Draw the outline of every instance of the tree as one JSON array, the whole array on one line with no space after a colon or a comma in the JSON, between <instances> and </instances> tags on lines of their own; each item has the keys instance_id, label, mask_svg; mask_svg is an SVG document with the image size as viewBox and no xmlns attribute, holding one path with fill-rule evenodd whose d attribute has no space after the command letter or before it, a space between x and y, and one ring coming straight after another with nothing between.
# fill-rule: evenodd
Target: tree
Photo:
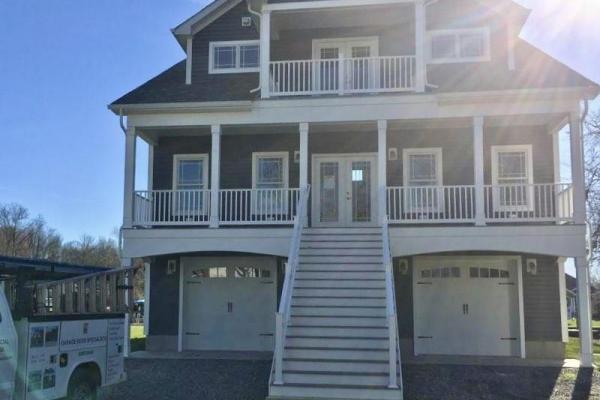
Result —
<instances>
[{"instance_id":1,"label":"tree","mask_svg":"<svg viewBox=\"0 0 600 400\"><path fill-rule=\"evenodd\" d=\"M118 249L116 243L113 239L103 238L95 239L89 235L83 235L79 241L68 242L63 246L61 259L65 262L84 265L92 265L99 266L116 267L120 265L120 258Z\"/></svg>"},{"instance_id":2,"label":"tree","mask_svg":"<svg viewBox=\"0 0 600 400\"><path fill-rule=\"evenodd\" d=\"M585 161L585 175L587 218L590 228L592 278L597 282L600 278L598 273L600 257L600 109L589 114L584 124L584 139L585 147L584 151Z\"/></svg>"}]
</instances>

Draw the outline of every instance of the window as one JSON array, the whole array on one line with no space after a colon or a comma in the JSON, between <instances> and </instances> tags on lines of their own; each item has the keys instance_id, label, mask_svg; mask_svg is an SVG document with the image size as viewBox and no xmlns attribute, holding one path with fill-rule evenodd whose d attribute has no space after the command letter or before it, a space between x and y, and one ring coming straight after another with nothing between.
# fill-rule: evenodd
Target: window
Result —
<instances>
[{"instance_id":1,"label":"window","mask_svg":"<svg viewBox=\"0 0 600 400\"><path fill-rule=\"evenodd\" d=\"M421 278L439 278L443 279L456 278L461 278L461 272L459 267L439 267L437 268L430 268L421 270Z\"/></svg>"},{"instance_id":2,"label":"window","mask_svg":"<svg viewBox=\"0 0 600 400\"><path fill-rule=\"evenodd\" d=\"M253 153L253 162L252 173L253 189L262 189L253 193L252 200L252 204L253 213L265 216L276 216L287 212L287 191L281 189L288 188L288 166L289 156L288 152L266 152L264 153Z\"/></svg>"},{"instance_id":3,"label":"window","mask_svg":"<svg viewBox=\"0 0 600 400\"><path fill-rule=\"evenodd\" d=\"M443 193L441 192L442 178L442 148L423 148L421 149L405 149L403 152L403 172L405 191L405 207L408 212L423 212L440 211L443 206Z\"/></svg>"},{"instance_id":4,"label":"window","mask_svg":"<svg viewBox=\"0 0 600 400\"><path fill-rule=\"evenodd\" d=\"M519 145L517 146L492 146L492 171L493 199L496 210L503 211L527 211L532 209L533 197L533 183L531 145Z\"/></svg>"},{"instance_id":5,"label":"window","mask_svg":"<svg viewBox=\"0 0 600 400\"><path fill-rule=\"evenodd\" d=\"M270 278L271 274L270 275L270 270L257 268L253 267L234 267L234 278Z\"/></svg>"},{"instance_id":6,"label":"window","mask_svg":"<svg viewBox=\"0 0 600 400\"><path fill-rule=\"evenodd\" d=\"M227 278L227 267L211 267L198 269L192 271L192 278L206 278L210 279L221 278Z\"/></svg>"},{"instance_id":7,"label":"window","mask_svg":"<svg viewBox=\"0 0 600 400\"><path fill-rule=\"evenodd\" d=\"M490 36L489 29L485 28L474 28L476 29L452 30L442 30L429 32L430 63L474 62L490 60Z\"/></svg>"},{"instance_id":8,"label":"window","mask_svg":"<svg viewBox=\"0 0 600 400\"><path fill-rule=\"evenodd\" d=\"M259 42L254 40L248 41L211 42L209 46L209 74L225 73L259 72Z\"/></svg>"},{"instance_id":9,"label":"window","mask_svg":"<svg viewBox=\"0 0 600 400\"><path fill-rule=\"evenodd\" d=\"M173 191L171 202L174 214L180 216L185 216L206 215L208 210L209 194L207 190L208 174L208 154L178 154L174 156L173 179Z\"/></svg>"}]
</instances>

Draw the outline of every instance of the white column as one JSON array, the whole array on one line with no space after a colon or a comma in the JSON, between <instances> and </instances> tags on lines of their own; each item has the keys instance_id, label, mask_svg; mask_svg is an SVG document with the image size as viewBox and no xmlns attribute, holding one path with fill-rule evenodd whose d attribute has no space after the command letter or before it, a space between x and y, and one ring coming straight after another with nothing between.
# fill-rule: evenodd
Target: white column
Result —
<instances>
[{"instance_id":1,"label":"white column","mask_svg":"<svg viewBox=\"0 0 600 400\"><path fill-rule=\"evenodd\" d=\"M211 190L210 203L210 228L217 228L219 225L219 199L220 177L220 147L221 125L211 125L211 132L212 139L211 144L211 179L210 186Z\"/></svg>"},{"instance_id":2,"label":"white column","mask_svg":"<svg viewBox=\"0 0 600 400\"><path fill-rule=\"evenodd\" d=\"M143 316L144 332L145 336L149 336L150 300L151 302L150 295L151 273L150 267L151 269L151 263L144 263L144 311Z\"/></svg>"},{"instance_id":3,"label":"white column","mask_svg":"<svg viewBox=\"0 0 600 400\"><path fill-rule=\"evenodd\" d=\"M571 163L571 169L573 189L573 199L574 221L577 224L585 224L585 207L586 203L585 194L583 142L580 115L579 110L570 113L570 141Z\"/></svg>"},{"instance_id":4,"label":"white column","mask_svg":"<svg viewBox=\"0 0 600 400\"><path fill-rule=\"evenodd\" d=\"M569 339L568 332L567 300L566 282L565 267L565 258L559 257L557 261L558 273L560 304L561 324L562 342L567 343Z\"/></svg>"},{"instance_id":5,"label":"white column","mask_svg":"<svg viewBox=\"0 0 600 400\"><path fill-rule=\"evenodd\" d=\"M154 158L154 143L150 142L148 142L148 169L147 174L148 172L147 190L152 192L153 188L153 180Z\"/></svg>"},{"instance_id":6,"label":"white column","mask_svg":"<svg viewBox=\"0 0 600 400\"><path fill-rule=\"evenodd\" d=\"M426 73L425 52L425 36L426 28L425 7L424 0L415 0L415 52L416 60L415 83L415 90L418 92L424 92L425 90Z\"/></svg>"},{"instance_id":7,"label":"white column","mask_svg":"<svg viewBox=\"0 0 600 400\"><path fill-rule=\"evenodd\" d=\"M299 168L299 186L301 190L307 187L308 183L308 137L309 127L308 123L300 123L299 126L300 146L299 153L300 151Z\"/></svg>"},{"instance_id":8,"label":"white column","mask_svg":"<svg viewBox=\"0 0 600 400\"><path fill-rule=\"evenodd\" d=\"M380 223L382 223L387 214L386 205L387 170L387 120L380 120L377 122L378 134L378 151L377 156L378 190L377 194L378 202L378 214Z\"/></svg>"},{"instance_id":9,"label":"white column","mask_svg":"<svg viewBox=\"0 0 600 400\"><path fill-rule=\"evenodd\" d=\"M125 149L124 189L123 225L123 228L131 228L133 223L133 205L135 185L135 170L136 148L136 134L135 127L128 127L126 132Z\"/></svg>"},{"instance_id":10,"label":"white column","mask_svg":"<svg viewBox=\"0 0 600 400\"><path fill-rule=\"evenodd\" d=\"M270 11L263 11L260 22L260 75L261 97L264 98L269 98L270 95L269 90L270 75L269 71L270 53L270 33L271 29L270 18L271 16Z\"/></svg>"},{"instance_id":11,"label":"white column","mask_svg":"<svg viewBox=\"0 0 600 400\"><path fill-rule=\"evenodd\" d=\"M475 225L485 225L485 205L484 182L484 148L483 139L484 117L478 116L473 118L473 148L474 170L475 202Z\"/></svg>"},{"instance_id":12,"label":"white column","mask_svg":"<svg viewBox=\"0 0 600 400\"><path fill-rule=\"evenodd\" d=\"M581 344L581 353L580 357L582 367L591 367L593 362L592 339L591 320L590 284L589 267L586 256L575 257L577 285L577 293L579 333Z\"/></svg>"},{"instance_id":13,"label":"white column","mask_svg":"<svg viewBox=\"0 0 600 400\"><path fill-rule=\"evenodd\" d=\"M553 146L553 175L554 183L561 183L560 164L560 147L559 138L560 140L559 134L560 130L556 129L550 132L552 136Z\"/></svg>"}]
</instances>

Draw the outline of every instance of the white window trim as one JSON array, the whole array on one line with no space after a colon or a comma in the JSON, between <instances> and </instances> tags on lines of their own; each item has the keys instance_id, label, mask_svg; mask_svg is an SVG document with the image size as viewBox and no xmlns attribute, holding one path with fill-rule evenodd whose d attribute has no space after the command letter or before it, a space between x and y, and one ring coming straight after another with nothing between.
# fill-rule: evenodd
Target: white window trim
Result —
<instances>
[{"instance_id":1,"label":"white window trim","mask_svg":"<svg viewBox=\"0 0 600 400\"><path fill-rule=\"evenodd\" d=\"M260 53L260 40L243 40L241 41L217 41L209 43L209 74L218 74L241 73L259 72L260 68L260 65L252 68L246 68L240 67L240 47L243 45L257 45ZM214 48L221 46L236 46L236 68L214 68ZM259 56L260 61L260 54Z\"/></svg>"},{"instance_id":2,"label":"white window trim","mask_svg":"<svg viewBox=\"0 0 600 400\"><path fill-rule=\"evenodd\" d=\"M427 32L427 51L426 55L427 59L427 63L432 64L462 63L469 62L486 62L491 61L490 27L478 27L480 28L458 29L432 30ZM460 57L460 43L459 36L465 34L473 34L476 33L482 33L484 37L484 55L477 57ZM432 40L434 36L441 36L444 35L453 35L455 38L455 47L456 57L452 58L433 58L432 51Z\"/></svg>"},{"instance_id":3,"label":"white window trim","mask_svg":"<svg viewBox=\"0 0 600 400\"><path fill-rule=\"evenodd\" d=\"M417 207L411 204L408 191L405 189L405 195L404 204L409 204L406 207L405 212L414 212L418 213L423 212L441 212L445 209L444 200L443 177L443 155L442 148L437 147L435 148L409 148L403 149L402 155L403 169L403 186L406 188L410 188L409 184L409 167L410 169L409 159L410 155L429 154L434 154L436 158L436 174L437 182L436 182L438 201L437 207ZM416 188L421 186L412 186Z\"/></svg>"},{"instance_id":4,"label":"white window trim","mask_svg":"<svg viewBox=\"0 0 600 400\"><path fill-rule=\"evenodd\" d=\"M179 161L190 160L199 160L203 161L203 177L204 187L199 190L208 191L208 183L209 155L206 153L200 153L198 154L175 154L173 157L173 165L172 188L173 192L177 191L178 173L178 165ZM173 200L171 206L173 215L177 216L188 215L199 215L206 216L208 212L208 202L210 201L210 197L208 194L204 196L202 208L198 214L185 212L177 210L176 204Z\"/></svg>"},{"instance_id":5,"label":"white window trim","mask_svg":"<svg viewBox=\"0 0 600 400\"><path fill-rule=\"evenodd\" d=\"M505 212L534 211L533 203L534 201L534 190L533 185L534 181L533 172L532 145L499 145L497 146L491 146L491 165L493 194L493 203L495 211ZM527 195L527 205L523 206L500 206L500 194L496 187L498 184L498 154L503 152L525 152L527 157L527 162L528 174L527 179L529 187Z\"/></svg>"},{"instance_id":6,"label":"white window trim","mask_svg":"<svg viewBox=\"0 0 600 400\"><path fill-rule=\"evenodd\" d=\"M370 57L379 57L379 38L376 36L370 36L368 37L358 37L336 38L314 39L312 41L312 52L314 60L320 60L320 53L319 49L324 46L330 45L331 46L343 46L354 45L359 46L363 45L368 46L372 49L373 53ZM351 58L351 55L347 54L343 54L343 58Z\"/></svg>"},{"instance_id":7,"label":"white window trim","mask_svg":"<svg viewBox=\"0 0 600 400\"><path fill-rule=\"evenodd\" d=\"M268 157L280 157L283 161L283 189L289 189L289 152L252 152L252 189L257 189L257 180L258 176L257 165L259 158ZM254 214L262 214L261 210L258 210L256 201L257 197L257 193L251 196L251 209ZM288 210L287 192L285 192L283 198L283 209L279 211L286 214Z\"/></svg>"}]
</instances>

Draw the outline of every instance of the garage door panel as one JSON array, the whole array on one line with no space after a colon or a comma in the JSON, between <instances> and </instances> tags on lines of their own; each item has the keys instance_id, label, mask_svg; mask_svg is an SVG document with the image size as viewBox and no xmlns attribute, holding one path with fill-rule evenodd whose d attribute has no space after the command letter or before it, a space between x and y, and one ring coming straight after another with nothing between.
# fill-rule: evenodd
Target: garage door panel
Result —
<instances>
[{"instance_id":1,"label":"garage door panel","mask_svg":"<svg viewBox=\"0 0 600 400\"><path fill-rule=\"evenodd\" d=\"M183 318L183 348L190 350L266 351L273 350L273 340L270 335L274 330L274 320L276 303L275 272L275 262L274 258L256 257L194 257L181 260L184 267Z\"/></svg>"},{"instance_id":2,"label":"garage door panel","mask_svg":"<svg viewBox=\"0 0 600 400\"><path fill-rule=\"evenodd\" d=\"M517 274L519 269L514 262L507 263L507 259L498 257L424 257L415 259L414 307L415 311L415 354L496 355L518 355L520 350L519 333L519 315Z\"/></svg>"}]
</instances>

